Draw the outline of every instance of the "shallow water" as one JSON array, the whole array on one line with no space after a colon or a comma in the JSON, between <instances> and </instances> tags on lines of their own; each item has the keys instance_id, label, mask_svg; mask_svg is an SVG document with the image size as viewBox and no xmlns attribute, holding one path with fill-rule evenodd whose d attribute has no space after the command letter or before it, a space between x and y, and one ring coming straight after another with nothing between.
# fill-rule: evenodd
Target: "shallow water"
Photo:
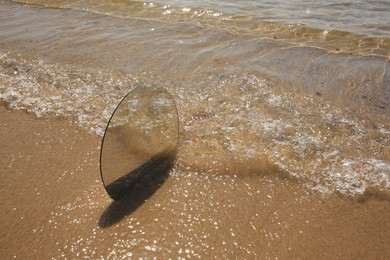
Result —
<instances>
[{"instance_id":1,"label":"shallow water","mask_svg":"<svg viewBox=\"0 0 390 260\"><path fill-rule=\"evenodd\" d=\"M88 161L77 162L83 156L70 154L75 171L47 176L43 194L54 195L49 183L55 183L65 196L57 200L45 203L30 216L26 206L21 216L30 219L29 232L40 236L35 249L50 237L56 237L55 252L49 250L44 255L61 257L102 256L112 257L160 255L164 256L269 257L300 255L304 243L316 239L313 247L328 248L315 232L316 226L306 229L317 217L317 209L324 210L319 194L340 194L345 197L367 194L383 196L390 191L390 43L386 2L358 1L350 5L308 2L275 4L243 1L236 3L225 1L158 1L152 2L112 1L0 1L0 100L13 109L24 109L40 117L49 116L60 117L75 123L101 138L110 116L121 99L138 86L163 87L173 96L178 108L180 123L180 144L175 164L166 183L137 210L133 208L140 200L128 206L113 203L102 213L109 200L101 191L102 187L99 178L88 177L89 182L83 182L83 168L97 167L98 152L86 150ZM23 194L15 190L15 199L9 198L5 223L19 207L14 201L25 205ZM34 151L22 150L7 162L12 172L12 166L35 155ZM324 225L335 234L350 221L347 214L335 225ZM51 212L39 225L32 217L39 217L39 210ZM53 137L49 154L62 151ZM126 220L111 215L124 206ZM32 197L39 202L39 193L35 187ZM67 186L72 185L77 193L67 192ZM301 232L312 234L311 238L300 237ZM11 182L4 184L7 189L15 189ZM9 177L13 180L24 177L16 174ZM66 138L70 140L75 133L71 132ZM39 184L32 180L24 185ZM28 256L30 252L21 251L21 255ZM63 237L56 230L67 232ZM348 206L340 202L339 208Z\"/></svg>"},{"instance_id":2,"label":"shallow water","mask_svg":"<svg viewBox=\"0 0 390 260\"><path fill-rule=\"evenodd\" d=\"M178 105L181 127L181 143L177 165L181 174L196 171L224 174L260 174L277 169L307 186L325 193L362 194L368 186L385 191L390 188L390 141L389 110L390 106L389 67L389 37L372 38L344 32L348 39L337 35L329 41L323 37L323 31L309 27L303 27L311 36L297 34L293 38L286 32L253 31L239 23L225 24L222 19L180 16L171 21L162 14L156 16L164 7L159 4L122 2L110 6L107 2L75 2L65 7L56 2L42 1L61 8L56 9L33 5L21 5L4 1L2 5L1 26L1 75L2 87L0 98L15 108L24 108L40 116L51 114L73 118L79 124L101 135L108 119L121 98L138 85L156 85L166 88L174 97ZM357 46L348 46L351 39L362 43ZM278 23L271 26L285 29L289 27ZM334 50L333 45L341 45L340 49Z\"/></svg>"}]
</instances>

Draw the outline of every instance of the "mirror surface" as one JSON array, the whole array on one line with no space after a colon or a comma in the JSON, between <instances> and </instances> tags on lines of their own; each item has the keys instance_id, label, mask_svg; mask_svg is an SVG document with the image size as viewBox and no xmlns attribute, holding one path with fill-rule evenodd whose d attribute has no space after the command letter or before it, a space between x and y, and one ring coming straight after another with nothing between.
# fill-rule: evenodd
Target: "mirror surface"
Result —
<instances>
[{"instance_id":1,"label":"mirror surface","mask_svg":"<svg viewBox=\"0 0 390 260\"><path fill-rule=\"evenodd\" d=\"M179 129L179 125L177 109L174 101L171 95L165 90L161 88L142 87L138 87L127 95L119 104L115 110L107 126L102 142L100 162L102 180L107 192L112 199L117 199L123 195L129 189L143 177L153 178L165 171L172 165L177 149Z\"/></svg>"}]
</instances>

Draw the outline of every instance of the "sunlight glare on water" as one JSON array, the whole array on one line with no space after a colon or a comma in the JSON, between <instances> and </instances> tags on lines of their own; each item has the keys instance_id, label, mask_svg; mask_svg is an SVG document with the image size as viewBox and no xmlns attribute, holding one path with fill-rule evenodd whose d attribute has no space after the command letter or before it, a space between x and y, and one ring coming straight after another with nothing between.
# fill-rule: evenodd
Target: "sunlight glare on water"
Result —
<instances>
[{"instance_id":1,"label":"sunlight glare on water","mask_svg":"<svg viewBox=\"0 0 390 260\"><path fill-rule=\"evenodd\" d=\"M12 110L25 110L37 117L3 109L3 142L8 145L2 159L6 168L1 174L5 181L2 223L6 257L46 258L146 258L158 255L164 258L292 258L313 258L319 254L325 258L336 251L340 257L384 255L388 228L382 229L390 188L390 52L388 4L384 1L356 1L352 3L329 1L133 1L55 1L51 0L13 1L0 0L0 101ZM161 88L170 93L177 107L180 131L177 155L171 170L164 181L154 186L137 184L122 201L110 201L98 175L100 143L109 119L122 98L138 87L146 89ZM151 140L162 139L160 126L153 128L155 122L143 118L131 122L146 132L153 129L158 133L150 135ZM142 102L132 100L128 105L129 114L135 113ZM152 107L170 104L166 99L156 99ZM148 146L140 145L139 152ZM135 139L141 135L128 135Z\"/></svg>"}]
</instances>

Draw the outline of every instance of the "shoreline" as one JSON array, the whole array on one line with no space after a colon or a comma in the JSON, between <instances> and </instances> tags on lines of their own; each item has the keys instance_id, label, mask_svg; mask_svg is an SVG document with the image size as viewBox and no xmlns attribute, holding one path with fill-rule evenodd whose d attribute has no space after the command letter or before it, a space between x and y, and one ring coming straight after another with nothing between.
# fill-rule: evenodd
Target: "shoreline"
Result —
<instances>
[{"instance_id":1,"label":"shoreline","mask_svg":"<svg viewBox=\"0 0 390 260\"><path fill-rule=\"evenodd\" d=\"M172 258L265 259L277 258L330 259L382 259L390 257L390 116L390 80L388 40L380 43L362 41L351 52L339 45L345 43L354 45L346 35L326 34L328 40L318 38L324 49L305 41L301 45L302 35L291 35L287 43L275 35L241 34L215 24L198 24L197 20L162 22L147 19L153 12L124 19L85 11L19 4L0 0L0 141L0 196L0 253L5 258L151 258L158 256L164 259ZM174 166L163 185L154 187L138 184L118 201L112 201L106 193L100 177L99 164L102 134L106 122L122 97L138 86L152 87L157 85L173 94L179 112L181 142Z\"/></svg>"},{"instance_id":2,"label":"shoreline","mask_svg":"<svg viewBox=\"0 0 390 260\"><path fill-rule=\"evenodd\" d=\"M132 256L165 256L178 257L186 241L191 238L193 247L187 255L206 257L214 254L222 257L245 256L269 257L324 258L334 257L347 258L379 259L390 255L390 201L370 198L364 201L336 196L325 197L291 182L270 176L258 178L233 178L229 176L217 177L172 175L155 194L133 211L121 212L126 205L113 205L106 194L100 180L98 165L100 139L61 118L38 118L23 111L12 111L0 106L0 125L2 134L0 144L2 148L1 164L2 187L0 191L3 201L1 205L0 242L3 257L77 257L88 255L93 257L108 256L114 252L116 256L123 256L130 252ZM106 227L99 227L98 223L104 214L120 216L118 221ZM246 182L255 183L258 190L248 197L245 187ZM232 239L237 245L221 241L226 233L235 233ZM254 248L247 247L251 254L244 253L243 246L251 244ZM149 243L156 245L155 250L148 250ZM202 232L209 234L206 238L200 239ZM190 215L193 221L185 224ZM201 242L209 244L203 249ZM208 196L201 195L208 190ZM132 245L129 241L139 242ZM216 229L213 220L218 224Z\"/></svg>"}]
</instances>

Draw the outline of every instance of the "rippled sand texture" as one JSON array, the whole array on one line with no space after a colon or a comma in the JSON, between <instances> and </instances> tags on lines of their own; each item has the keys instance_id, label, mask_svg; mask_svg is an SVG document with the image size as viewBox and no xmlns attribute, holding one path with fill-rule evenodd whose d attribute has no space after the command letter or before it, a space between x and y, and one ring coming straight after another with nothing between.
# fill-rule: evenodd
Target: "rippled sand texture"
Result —
<instances>
[{"instance_id":1,"label":"rippled sand texture","mask_svg":"<svg viewBox=\"0 0 390 260\"><path fill-rule=\"evenodd\" d=\"M45 7L38 5L24 5L2 0L0 4L0 100L4 106L0 111L0 174L2 182L0 191L3 201L0 205L0 254L6 258L60 258L141 256L223 258L387 258L390 254L390 149L390 100L389 39L381 36L370 37L337 31L329 31L299 26L291 30L281 24L252 22L260 28L252 30L244 20L234 21L223 15L204 14L193 18L194 11L183 10L175 16L165 16L163 6L132 2L127 8L99 6L103 1L96 1L97 6L80 6L80 1L71 2L76 6ZM180 123L180 143L175 163L165 182L149 186L141 182L123 199L113 203L104 191L99 172L99 149L106 124L119 101L137 86L159 86L171 93L178 107Z\"/></svg>"}]
</instances>

